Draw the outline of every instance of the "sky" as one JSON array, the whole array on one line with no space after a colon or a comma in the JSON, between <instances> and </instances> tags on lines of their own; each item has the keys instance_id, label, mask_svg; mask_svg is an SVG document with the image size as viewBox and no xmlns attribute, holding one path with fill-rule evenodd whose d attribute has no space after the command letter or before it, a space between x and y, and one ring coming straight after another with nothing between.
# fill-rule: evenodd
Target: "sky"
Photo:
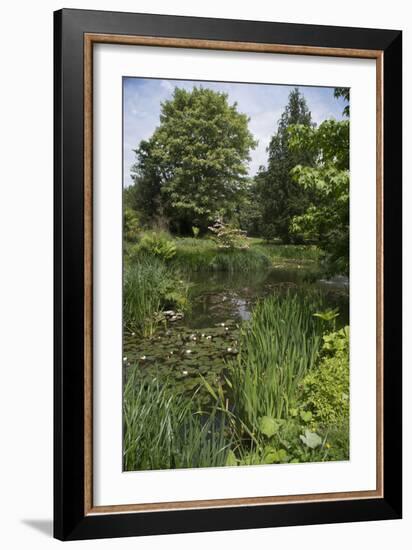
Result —
<instances>
[{"instance_id":1,"label":"sky","mask_svg":"<svg viewBox=\"0 0 412 550\"><path fill-rule=\"evenodd\" d=\"M125 186L131 185L130 168L135 162L135 154L132 149L137 149L141 140L150 138L159 123L161 102L171 99L175 87L191 90L194 86L207 88L228 94L228 100L230 104L237 102L239 112L247 114L250 119L248 127L258 141L258 146L250 152L249 175L254 176L261 165L266 166L267 160L267 147L272 136L275 132L281 115L288 102L289 93L297 86L305 98L314 123L319 124L330 117L340 121L345 103L343 99L334 99L334 88L264 84L254 84L152 79L132 77L125 77L123 81L123 120L124 124L123 149L123 181Z\"/></svg>"}]
</instances>

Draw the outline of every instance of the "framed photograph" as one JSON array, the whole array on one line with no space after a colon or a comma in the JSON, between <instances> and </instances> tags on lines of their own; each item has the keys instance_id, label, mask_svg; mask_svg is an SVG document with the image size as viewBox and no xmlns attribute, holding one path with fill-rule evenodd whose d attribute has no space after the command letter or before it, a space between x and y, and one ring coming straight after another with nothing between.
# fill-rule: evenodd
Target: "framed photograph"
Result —
<instances>
[{"instance_id":1,"label":"framed photograph","mask_svg":"<svg viewBox=\"0 0 412 550\"><path fill-rule=\"evenodd\" d=\"M55 495L54 536L66 540L401 518L402 511L401 340L401 178L402 33L398 31L63 9L55 13Z\"/></svg>"}]
</instances>

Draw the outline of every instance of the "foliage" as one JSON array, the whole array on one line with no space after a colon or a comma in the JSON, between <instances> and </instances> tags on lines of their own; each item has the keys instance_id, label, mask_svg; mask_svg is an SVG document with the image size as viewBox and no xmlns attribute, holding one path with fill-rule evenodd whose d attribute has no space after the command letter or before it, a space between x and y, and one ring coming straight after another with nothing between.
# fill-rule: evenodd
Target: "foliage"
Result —
<instances>
[{"instance_id":1,"label":"foliage","mask_svg":"<svg viewBox=\"0 0 412 550\"><path fill-rule=\"evenodd\" d=\"M314 156L310 149L292 150L289 145L288 127L296 123L309 129L313 127L310 112L303 96L296 87L290 94L288 103L278 122L277 130L270 142L268 149L268 165L266 169L262 168L255 178L256 184L260 198L262 212L261 233L267 239L279 238L284 242L290 242L296 236L290 232L290 223L293 217L304 212L306 208L308 191L297 184L290 174L291 169L298 164L312 165Z\"/></svg>"},{"instance_id":2,"label":"foliage","mask_svg":"<svg viewBox=\"0 0 412 550\"><path fill-rule=\"evenodd\" d=\"M259 191L256 181L256 178L249 178L246 181L241 194L239 194L238 202L235 208L232 216L230 220L231 222L244 229L248 237L256 237L261 234L262 218L261 205L258 199Z\"/></svg>"},{"instance_id":3,"label":"foliage","mask_svg":"<svg viewBox=\"0 0 412 550\"><path fill-rule=\"evenodd\" d=\"M176 245L167 233L158 231L153 231L151 232L145 232L141 237L138 244L134 249L135 254L145 254L152 255L160 259L169 260L175 256L176 252Z\"/></svg>"},{"instance_id":4,"label":"foliage","mask_svg":"<svg viewBox=\"0 0 412 550\"><path fill-rule=\"evenodd\" d=\"M232 357L237 353L238 337L238 328L236 323L227 321L223 326L202 327L198 329L173 322L159 325L153 335L148 338L137 337L126 330L124 334L124 351L123 364L126 369L135 364L139 364L138 374L143 378L149 380L156 378L161 379L163 383L170 383L174 392L190 399L194 391L199 387L196 393L197 400L204 405L210 404L210 395L201 384L200 375L213 387L223 375L226 357Z\"/></svg>"},{"instance_id":5,"label":"foliage","mask_svg":"<svg viewBox=\"0 0 412 550\"><path fill-rule=\"evenodd\" d=\"M322 358L318 366L303 379L302 384L303 391L302 398L306 409L312 412L314 421L326 426L336 425L349 420L349 327L345 327L341 330L323 335Z\"/></svg>"},{"instance_id":6,"label":"foliage","mask_svg":"<svg viewBox=\"0 0 412 550\"><path fill-rule=\"evenodd\" d=\"M140 331L146 336L151 335L159 321L158 312L171 307L182 309L187 307L188 284L182 280L178 272L167 266L161 261L154 257L143 257L138 261L132 262L125 266L123 286L123 306L124 324L131 329Z\"/></svg>"},{"instance_id":7,"label":"foliage","mask_svg":"<svg viewBox=\"0 0 412 550\"><path fill-rule=\"evenodd\" d=\"M303 235L307 239L316 240L324 255L325 272L329 275L349 273L349 121L326 120L316 129L298 125L289 128L289 143L292 150L301 151L311 150L316 156L316 165L297 165L292 171L292 177L303 188L311 192L311 202L305 213L294 217L291 224L291 228L294 233Z\"/></svg>"},{"instance_id":8,"label":"foliage","mask_svg":"<svg viewBox=\"0 0 412 550\"><path fill-rule=\"evenodd\" d=\"M275 262L280 259L287 259L304 262L317 262L319 259L319 249L314 245L292 245L274 244L255 239L252 243L252 247L256 250L261 251L268 256Z\"/></svg>"},{"instance_id":9,"label":"foliage","mask_svg":"<svg viewBox=\"0 0 412 550\"><path fill-rule=\"evenodd\" d=\"M138 237L140 227L139 226L139 220L136 212L132 209L128 207L125 207L124 212L124 222L123 231L124 239L127 241L135 242Z\"/></svg>"},{"instance_id":10,"label":"foliage","mask_svg":"<svg viewBox=\"0 0 412 550\"><path fill-rule=\"evenodd\" d=\"M275 295L259 301L254 310L252 318L242 331L237 359L229 365L228 383L230 388L230 399L241 430L245 429L250 434L261 432L263 419L273 419L273 421L288 417L290 407L293 407L297 388L299 383L315 364L320 344L321 324L311 315L321 303L321 297L316 294L307 296L288 293L284 295Z\"/></svg>"},{"instance_id":11,"label":"foliage","mask_svg":"<svg viewBox=\"0 0 412 550\"><path fill-rule=\"evenodd\" d=\"M123 408L124 430L124 466L126 471L137 470L204 467L209 466L222 466L226 464L230 441L225 434L225 418L215 409L205 417L193 399L189 400L170 390L167 385L162 385L157 378L145 383L138 375L139 366L129 369L124 389Z\"/></svg>"},{"instance_id":12,"label":"foliage","mask_svg":"<svg viewBox=\"0 0 412 550\"><path fill-rule=\"evenodd\" d=\"M350 102L350 88L336 87L334 90L334 94L335 98L339 98L342 97L347 104L344 108L343 111L343 115L349 117L350 113L349 100Z\"/></svg>"},{"instance_id":13,"label":"foliage","mask_svg":"<svg viewBox=\"0 0 412 550\"><path fill-rule=\"evenodd\" d=\"M152 227L153 225L164 226L164 217L160 194L161 190L161 179L158 168L157 161L154 154L154 144L150 141L141 141L139 147L135 150L136 156L136 163L132 168L132 174L133 184L125 189L124 200L127 205L138 212L143 225Z\"/></svg>"},{"instance_id":14,"label":"foliage","mask_svg":"<svg viewBox=\"0 0 412 550\"><path fill-rule=\"evenodd\" d=\"M267 254L260 250L252 248L246 249L220 249L214 241L210 239L192 239L187 238L176 240L176 254L171 263L176 266L184 272L215 271L237 272L242 271L255 271L267 269L271 266L271 261Z\"/></svg>"},{"instance_id":15,"label":"foliage","mask_svg":"<svg viewBox=\"0 0 412 550\"><path fill-rule=\"evenodd\" d=\"M227 94L215 92L209 89L195 87L192 91L175 88L172 99L161 104L160 124L148 141L142 141L136 151L136 163L133 170L139 212L147 218L154 216L168 219L170 230L182 234L190 234L192 226L196 225L203 233L211 221L221 215L232 211L245 180L250 149L255 147L256 143L248 128L248 117L238 112L236 104L229 105Z\"/></svg>"},{"instance_id":16,"label":"foliage","mask_svg":"<svg viewBox=\"0 0 412 550\"><path fill-rule=\"evenodd\" d=\"M246 232L234 227L229 224L224 223L222 219L217 219L213 224L207 228L213 233L213 238L220 249L239 249L243 250L249 248L249 244L246 236Z\"/></svg>"}]
</instances>

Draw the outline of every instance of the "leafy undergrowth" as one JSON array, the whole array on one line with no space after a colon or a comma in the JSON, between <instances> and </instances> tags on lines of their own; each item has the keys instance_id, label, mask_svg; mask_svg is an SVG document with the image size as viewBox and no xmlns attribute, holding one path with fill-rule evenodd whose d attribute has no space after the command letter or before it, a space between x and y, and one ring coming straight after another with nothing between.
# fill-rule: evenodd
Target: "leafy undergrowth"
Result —
<instances>
[{"instance_id":1,"label":"leafy undergrowth","mask_svg":"<svg viewBox=\"0 0 412 550\"><path fill-rule=\"evenodd\" d=\"M197 390L195 385L189 398L181 388L178 392L174 381L170 382L170 368L165 367L165 371L145 370L148 363L131 366L127 371L124 405L125 466L126 470L216 466L232 466L342 460L349 459L349 327L330 332L332 317L326 314L313 315L323 307L320 295L306 296L288 293L282 296L272 297L261 300L255 309L251 320L242 327L234 360L229 353L225 361L225 368L217 376L206 371L196 373L201 379L201 385ZM176 354L184 354L194 346L189 335ZM202 400L201 395L205 390L212 400ZM207 347L199 346L200 353L208 353ZM206 343L210 334L203 333ZM193 365L194 370L199 360L199 356ZM228 345L223 336L222 345ZM182 380L188 375L182 372ZM171 364L176 359L170 356Z\"/></svg>"},{"instance_id":2,"label":"leafy undergrowth","mask_svg":"<svg viewBox=\"0 0 412 550\"><path fill-rule=\"evenodd\" d=\"M260 250L252 248L236 249L221 249L217 243L210 239L194 239L187 238L176 240L176 253L171 263L186 272L207 271L225 271L229 272L246 271L256 271L264 269L268 269L271 265L271 259L265 253Z\"/></svg>"},{"instance_id":3,"label":"leafy undergrowth","mask_svg":"<svg viewBox=\"0 0 412 550\"><path fill-rule=\"evenodd\" d=\"M188 307L188 296L189 284L184 280L176 269L172 269L159 259L153 256L142 256L139 261L126 264L124 272L123 291L123 307L124 325L133 331L138 331L144 336L151 336L161 320L159 314L163 309L174 308L182 310Z\"/></svg>"}]
</instances>

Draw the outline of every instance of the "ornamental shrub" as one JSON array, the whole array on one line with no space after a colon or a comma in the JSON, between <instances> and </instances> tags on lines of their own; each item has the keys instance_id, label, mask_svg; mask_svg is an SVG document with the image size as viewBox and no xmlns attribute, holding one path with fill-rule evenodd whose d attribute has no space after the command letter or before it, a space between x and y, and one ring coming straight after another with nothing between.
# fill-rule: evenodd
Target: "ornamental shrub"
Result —
<instances>
[{"instance_id":1,"label":"ornamental shrub","mask_svg":"<svg viewBox=\"0 0 412 550\"><path fill-rule=\"evenodd\" d=\"M326 426L337 425L348 421L349 417L349 327L347 326L338 331L323 335L323 342L319 365L306 375L301 385L306 410L311 411L315 422Z\"/></svg>"}]
</instances>

